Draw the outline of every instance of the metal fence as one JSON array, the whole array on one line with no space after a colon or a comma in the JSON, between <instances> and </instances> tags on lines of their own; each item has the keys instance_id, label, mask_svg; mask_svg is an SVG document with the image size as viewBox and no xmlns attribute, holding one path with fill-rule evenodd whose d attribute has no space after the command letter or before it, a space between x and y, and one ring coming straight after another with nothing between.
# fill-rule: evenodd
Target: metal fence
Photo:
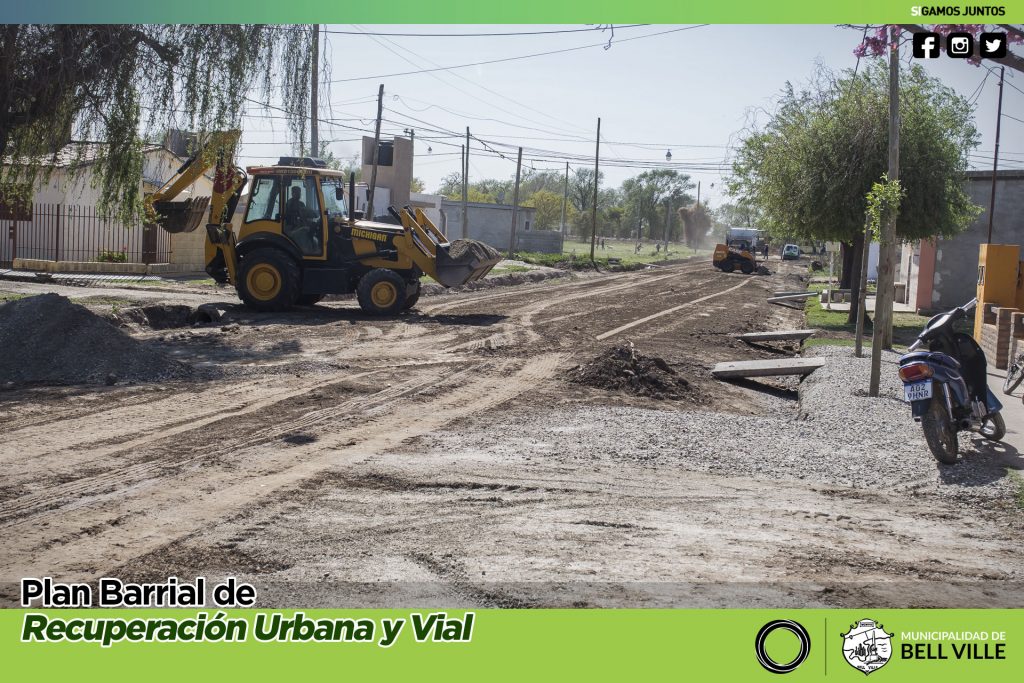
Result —
<instances>
[{"instance_id":1,"label":"metal fence","mask_svg":"<svg viewBox=\"0 0 1024 683\"><path fill-rule=\"evenodd\" d=\"M161 263L169 261L171 251L170 234L156 227L145 227L141 222L129 224L102 215L92 206L81 206L58 204L33 204L30 216L25 211L15 219L7 218L0 220L0 262L10 263L16 258L64 261L150 263Z\"/></svg>"}]
</instances>

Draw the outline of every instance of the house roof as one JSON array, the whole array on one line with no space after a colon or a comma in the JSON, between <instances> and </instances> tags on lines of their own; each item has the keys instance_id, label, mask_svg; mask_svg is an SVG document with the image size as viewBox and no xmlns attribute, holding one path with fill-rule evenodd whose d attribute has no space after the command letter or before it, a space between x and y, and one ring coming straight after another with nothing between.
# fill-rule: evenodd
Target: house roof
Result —
<instances>
[{"instance_id":1,"label":"house roof","mask_svg":"<svg viewBox=\"0 0 1024 683\"><path fill-rule=\"evenodd\" d=\"M43 165L54 168L66 168L90 165L102 158L103 152L107 146L106 143L96 142L74 142L65 146L54 155L42 158ZM143 155L163 151L179 159L183 159L174 154L161 145L155 144L150 144L143 147ZM12 160L8 159L3 162L9 165Z\"/></svg>"}]
</instances>

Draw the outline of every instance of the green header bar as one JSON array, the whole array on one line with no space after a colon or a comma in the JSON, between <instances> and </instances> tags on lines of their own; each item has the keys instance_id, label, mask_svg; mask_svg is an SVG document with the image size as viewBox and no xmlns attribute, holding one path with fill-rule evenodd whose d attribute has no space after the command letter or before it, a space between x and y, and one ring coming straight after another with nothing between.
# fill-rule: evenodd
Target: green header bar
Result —
<instances>
[{"instance_id":1,"label":"green header bar","mask_svg":"<svg viewBox=\"0 0 1024 683\"><path fill-rule=\"evenodd\" d=\"M0 11L0 18L6 23L418 23L422 24L519 23L742 23L750 24L835 23L1010 23L1024 21L1024 2L945 2L931 4L918 0L732 0L726 3L703 0L557 0L518 0L514 2L489 3L476 0L444 0L440 2L402 0L380 3L346 0L293 0L284 3L277 0L182 0L172 3L141 3L134 0L108 0L89 2L78 0L40 0L24 3L6 2Z\"/></svg>"},{"instance_id":2,"label":"green header bar","mask_svg":"<svg viewBox=\"0 0 1024 683\"><path fill-rule=\"evenodd\" d=\"M473 610L449 610L417 641L411 610L304 610L296 628L285 625L296 618L296 610L232 610L221 614L219 621L237 620L247 632L238 642L224 642L210 626L218 610L6 610L0 613L0 659L6 680L144 681L195 680L396 680L397 675L419 680L589 680L864 681L866 667L873 681L1019 681L1024 670L1024 610ZM106 647L99 642L23 642L29 621L54 637L77 627L76 634L109 627L110 619L122 624ZM186 642L135 642L125 636L129 627L142 634L148 620L180 626ZM768 666L797 665L788 674L770 673L758 655L758 635ZM262 639L256 636L257 619L273 634L288 636L288 640ZM196 619L201 611L206 624L198 629L209 637L196 642ZM383 646L385 620L392 628L392 641ZM419 610L421 620L436 611ZM405 622L395 636L397 620ZM277 618L276 631L267 625ZM317 628L323 641L312 635Z\"/></svg>"}]
</instances>

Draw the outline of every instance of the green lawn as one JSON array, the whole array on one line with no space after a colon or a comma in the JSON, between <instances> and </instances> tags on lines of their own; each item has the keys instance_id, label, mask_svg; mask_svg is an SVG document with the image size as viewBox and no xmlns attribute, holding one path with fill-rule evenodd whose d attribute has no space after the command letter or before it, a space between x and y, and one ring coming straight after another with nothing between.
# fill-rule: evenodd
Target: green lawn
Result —
<instances>
[{"instance_id":1,"label":"green lawn","mask_svg":"<svg viewBox=\"0 0 1024 683\"><path fill-rule=\"evenodd\" d=\"M647 263L657 263L664 260L685 258L697 255L709 255L711 250L692 250L675 243L670 244L667 254L663 247L660 251L653 241L643 241L639 254L635 249L635 242L631 240L606 239L604 249L597 243L594 256L599 267L609 267L609 260L617 259L619 264L626 269L636 268ZM544 254L528 252L517 253L515 257L530 263L549 266L563 266L575 263L581 268L590 268L590 241L573 238L565 239L562 254Z\"/></svg>"},{"instance_id":2,"label":"green lawn","mask_svg":"<svg viewBox=\"0 0 1024 683\"><path fill-rule=\"evenodd\" d=\"M819 297L810 297L805 304L807 328L822 330L822 335L804 342L806 346L829 345L852 346L855 342L856 325L847 322L848 313L844 311L830 311L822 308ZM910 313L894 312L893 317L893 343L895 347L906 347L914 341L930 318ZM864 339L866 347L871 345L871 325L866 325ZM808 288L812 291L821 291L826 285L813 284Z\"/></svg>"}]
</instances>

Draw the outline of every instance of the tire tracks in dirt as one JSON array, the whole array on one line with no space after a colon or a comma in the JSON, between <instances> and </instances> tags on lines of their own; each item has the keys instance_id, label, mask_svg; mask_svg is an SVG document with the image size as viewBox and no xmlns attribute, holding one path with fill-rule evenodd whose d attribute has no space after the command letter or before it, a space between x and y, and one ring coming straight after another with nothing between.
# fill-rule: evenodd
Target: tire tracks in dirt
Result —
<instances>
[{"instance_id":1,"label":"tire tracks in dirt","mask_svg":"<svg viewBox=\"0 0 1024 683\"><path fill-rule=\"evenodd\" d=\"M226 470L212 475L209 471L184 471L180 462L170 474L149 485L123 490L107 505L80 506L75 515L51 515L45 528L38 513L8 525L9 551L0 563L1 581L16 581L22 576L42 573L58 575L69 581L75 577L93 578L96 574L214 523L282 488L289 487L339 465L364 461L411 438L434 431L460 418L495 407L521 394L552 375L563 356L552 352L517 362L504 360L498 369L512 371L507 377L500 372L479 375L467 383L407 411L382 410L385 400L364 420L324 433L313 443L258 454L259 469L240 479L236 470ZM109 526L112 519L118 520L117 526ZM95 532L82 534L84 528Z\"/></svg>"}]
</instances>

